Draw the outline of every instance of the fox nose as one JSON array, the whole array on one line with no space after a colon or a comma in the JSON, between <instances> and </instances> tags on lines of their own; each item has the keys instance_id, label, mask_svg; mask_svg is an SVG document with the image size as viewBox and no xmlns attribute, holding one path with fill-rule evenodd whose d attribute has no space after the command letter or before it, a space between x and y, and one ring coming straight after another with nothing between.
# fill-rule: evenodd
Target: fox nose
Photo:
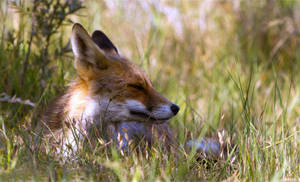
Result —
<instances>
[{"instance_id":1,"label":"fox nose","mask_svg":"<svg viewBox=\"0 0 300 182\"><path fill-rule=\"evenodd\" d=\"M172 104L171 107L170 107L174 115L176 115L178 112L180 108L178 105L174 104Z\"/></svg>"}]
</instances>

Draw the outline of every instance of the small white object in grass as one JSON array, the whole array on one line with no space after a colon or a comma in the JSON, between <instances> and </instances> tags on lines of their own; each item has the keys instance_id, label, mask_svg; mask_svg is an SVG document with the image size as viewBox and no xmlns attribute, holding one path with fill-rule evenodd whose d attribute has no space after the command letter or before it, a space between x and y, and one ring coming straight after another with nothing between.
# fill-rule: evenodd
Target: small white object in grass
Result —
<instances>
[{"instance_id":1,"label":"small white object in grass","mask_svg":"<svg viewBox=\"0 0 300 182\"><path fill-rule=\"evenodd\" d=\"M10 103L18 103L31 106L31 107L35 107L36 104L27 99L28 100L23 100L15 96L12 97L5 93L1 93L0 96L0 101L6 101Z\"/></svg>"}]
</instances>

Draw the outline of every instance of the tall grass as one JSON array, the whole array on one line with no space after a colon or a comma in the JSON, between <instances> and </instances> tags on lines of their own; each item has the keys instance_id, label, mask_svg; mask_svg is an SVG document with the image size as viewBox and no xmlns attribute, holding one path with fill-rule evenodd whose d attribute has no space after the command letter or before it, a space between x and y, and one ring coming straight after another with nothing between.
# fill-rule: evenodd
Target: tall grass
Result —
<instances>
[{"instance_id":1,"label":"tall grass","mask_svg":"<svg viewBox=\"0 0 300 182\"><path fill-rule=\"evenodd\" d=\"M300 69L299 14L300 1L296 0L287 1L281 0L277 1L257 0L253 1L239 0L217 1L208 0L194 1L165 1L153 0L143 1L115 0L102 2L94 0L80 2L75 0L65 1L54 0L28 1L0 1L0 92L10 97L0 97L0 178L4 181L28 180L39 181L102 181L197 181L202 180L217 181L221 180L234 181L262 181L299 180L300 176L300 92L299 73ZM80 22L91 32L96 29L101 29L106 33L126 57L130 58L145 70L158 90L181 107L179 114L169 123L183 147L185 141L205 136L216 138L230 145L223 150L226 154L215 159L197 158L192 151L175 156L162 150L159 143L145 154L133 152L130 156L123 156L113 147L100 144L96 149L86 148L80 150L77 158L71 161L40 152L32 148L34 132L30 129L38 120L39 114L51 101L65 90L68 82L75 76L69 42L72 22ZM16 102L17 98L35 103L36 107Z\"/></svg>"}]
</instances>

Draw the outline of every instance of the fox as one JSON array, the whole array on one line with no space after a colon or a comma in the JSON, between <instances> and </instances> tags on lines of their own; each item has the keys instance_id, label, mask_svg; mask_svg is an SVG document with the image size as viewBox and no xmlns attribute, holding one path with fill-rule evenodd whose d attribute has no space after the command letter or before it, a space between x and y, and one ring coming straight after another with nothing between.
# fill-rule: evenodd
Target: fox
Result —
<instances>
[{"instance_id":1,"label":"fox","mask_svg":"<svg viewBox=\"0 0 300 182\"><path fill-rule=\"evenodd\" d=\"M155 139L163 139L163 143L166 149L178 144L168 122L180 112L180 107L155 90L153 84L144 71L127 58L123 56L112 42L102 31L98 30L94 31L91 36L80 23L75 23L72 28L71 43L72 49L74 56L74 66L77 74L75 79L69 84L66 92L47 107L40 123L44 137L56 148L68 156L78 149L78 139L85 138L91 141L104 134L115 143L120 150L128 150L131 141L137 141L142 138L151 145ZM95 127L100 134L96 136L94 131Z\"/></svg>"}]
</instances>

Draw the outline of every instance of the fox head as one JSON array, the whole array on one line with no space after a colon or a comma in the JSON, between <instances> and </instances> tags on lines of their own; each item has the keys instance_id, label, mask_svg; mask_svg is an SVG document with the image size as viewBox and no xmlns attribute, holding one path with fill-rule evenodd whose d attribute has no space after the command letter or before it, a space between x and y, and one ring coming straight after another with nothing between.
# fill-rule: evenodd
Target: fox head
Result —
<instances>
[{"instance_id":1,"label":"fox head","mask_svg":"<svg viewBox=\"0 0 300 182\"><path fill-rule=\"evenodd\" d=\"M72 116L76 112L82 112L83 117L99 120L108 120L112 122L135 121L140 122L161 123L167 121L178 113L179 107L157 92L154 88L151 82L143 71L130 61L120 55L117 49L104 33L97 30L90 37L85 29L78 23L73 26L71 40L72 48L74 55L74 65L77 72L77 76L76 83L71 86L71 98L69 109Z\"/></svg>"}]
</instances>

